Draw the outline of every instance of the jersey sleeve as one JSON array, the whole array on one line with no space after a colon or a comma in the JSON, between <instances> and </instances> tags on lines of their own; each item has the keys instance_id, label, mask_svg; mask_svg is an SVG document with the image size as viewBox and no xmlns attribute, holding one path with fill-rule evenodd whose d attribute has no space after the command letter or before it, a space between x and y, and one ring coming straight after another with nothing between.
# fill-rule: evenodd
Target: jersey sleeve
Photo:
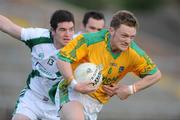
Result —
<instances>
[{"instance_id":1,"label":"jersey sleeve","mask_svg":"<svg viewBox=\"0 0 180 120\"><path fill-rule=\"evenodd\" d=\"M146 53L140 48L139 47L136 43L132 43L133 45L134 54L132 58L133 68L133 72L141 78L142 78L148 75L151 75L157 72L158 69L156 65Z\"/></svg>"},{"instance_id":2,"label":"jersey sleeve","mask_svg":"<svg viewBox=\"0 0 180 120\"><path fill-rule=\"evenodd\" d=\"M49 38L50 34L49 35L49 31L48 29L38 28L23 28L21 31L21 41L22 41L30 48L31 48L35 45L43 42L49 42L47 43L52 42L46 39Z\"/></svg>"},{"instance_id":3,"label":"jersey sleeve","mask_svg":"<svg viewBox=\"0 0 180 120\"><path fill-rule=\"evenodd\" d=\"M58 58L62 60L67 62L72 63L75 61L77 61L81 60L81 58L85 57L88 53L87 39L85 39L85 37L81 34L72 40L64 47L59 51L57 55L58 55Z\"/></svg>"}]
</instances>

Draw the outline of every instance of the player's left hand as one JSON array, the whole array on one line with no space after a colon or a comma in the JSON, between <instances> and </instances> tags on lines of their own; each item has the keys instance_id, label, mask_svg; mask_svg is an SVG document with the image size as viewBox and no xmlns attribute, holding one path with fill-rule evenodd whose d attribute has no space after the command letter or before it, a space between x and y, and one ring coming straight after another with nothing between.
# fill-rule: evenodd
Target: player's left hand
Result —
<instances>
[{"instance_id":1,"label":"player's left hand","mask_svg":"<svg viewBox=\"0 0 180 120\"><path fill-rule=\"evenodd\" d=\"M116 89L116 94L121 100L125 100L126 99L131 95L129 91L128 85L119 84L118 87L117 91Z\"/></svg>"}]
</instances>

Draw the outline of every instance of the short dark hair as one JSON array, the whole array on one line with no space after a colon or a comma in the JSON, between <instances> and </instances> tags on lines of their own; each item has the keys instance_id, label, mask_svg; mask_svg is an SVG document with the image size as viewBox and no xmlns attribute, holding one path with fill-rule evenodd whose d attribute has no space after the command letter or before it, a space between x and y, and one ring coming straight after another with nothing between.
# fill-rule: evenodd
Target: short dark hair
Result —
<instances>
[{"instance_id":1,"label":"short dark hair","mask_svg":"<svg viewBox=\"0 0 180 120\"><path fill-rule=\"evenodd\" d=\"M110 27L113 27L115 29L119 28L121 24L124 24L131 27L136 27L137 29L138 25L138 21L136 17L135 17L133 13L130 12L125 10L122 10L117 12L113 15L110 25Z\"/></svg>"},{"instance_id":2,"label":"short dark hair","mask_svg":"<svg viewBox=\"0 0 180 120\"><path fill-rule=\"evenodd\" d=\"M103 14L99 12L95 11L88 11L90 12L86 12L85 14L82 22L84 26L86 26L90 17L91 18L98 20L105 20L105 18Z\"/></svg>"},{"instance_id":3,"label":"short dark hair","mask_svg":"<svg viewBox=\"0 0 180 120\"><path fill-rule=\"evenodd\" d=\"M58 23L65 22L73 22L74 25L75 23L74 17L72 13L66 10L56 10L51 17L50 22L51 27L54 31L57 27Z\"/></svg>"}]
</instances>

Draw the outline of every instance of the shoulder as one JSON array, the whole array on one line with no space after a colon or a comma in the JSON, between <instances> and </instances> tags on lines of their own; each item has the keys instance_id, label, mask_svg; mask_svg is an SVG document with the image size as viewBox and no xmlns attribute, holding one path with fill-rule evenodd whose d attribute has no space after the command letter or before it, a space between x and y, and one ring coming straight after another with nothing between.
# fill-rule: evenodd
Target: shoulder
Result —
<instances>
[{"instance_id":1,"label":"shoulder","mask_svg":"<svg viewBox=\"0 0 180 120\"><path fill-rule=\"evenodd\" d=\"M78 35L83 34L82 31L80 31L78 32L72 36L74 37L72 38L76 38Z\"/></svg>"},{"instance_id":2,"label":"shoulder","mask_svg":"<svg viewBox=\"0 0 180 120\"><path fill-rule=\"evenodd\" d=\"M42 37L50 37L50 31L48 29L40 28L23 28L21 32L21 39L26 40L26 39L30 39Z\"/></svg>"},{"instance_id":3,"label":"shoulder","mask_svg":"<svg viewBox=\"0 0 180 120\"><path fill-rule=\"evenodd\" d=\"M83 36L86 40L88 43L88 45L94 44L100 42L104 41L107 33L108 33L110 32L106 29L104 29L98 32L90 33L83 34Z\"/></svg>"},{"instance_id":4,"label":"shoulder","mask_svg":"<svg viewBox=\"0 0 180 120\"><path fill-rule=\"evenodd\" d=\"M22 42L23 41L24 41L26 45L30 47L32 50L32 46L33 47L36 45L47 43L51 43L51 45L53 41L50 34L51 34L49 30L48 29L40 28L23 28L21 35Z\"/></svg>"},{"instance_id":5,"label":"shoulder","mask_svg":"<svg viewBox=\"0 0 180 120\"><path fill-rule=\"evenodd\" d=\"M141 56L144 56L146 54L145 51L140 48L137 44L137 43L134 42L136 41L132 41L130 47L135 53Z\"/></svg>"}]
</instances>

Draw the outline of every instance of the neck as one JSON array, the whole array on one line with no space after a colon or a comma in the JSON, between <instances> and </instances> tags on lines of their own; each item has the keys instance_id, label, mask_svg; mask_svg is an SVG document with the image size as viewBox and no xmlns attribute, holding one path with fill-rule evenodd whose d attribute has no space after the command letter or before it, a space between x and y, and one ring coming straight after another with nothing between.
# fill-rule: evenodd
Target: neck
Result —
<instances>
[{"instance_id":1,"label":"neck","mask_svg":"<svg viewBox=\"0 0 180 120\"><path fill-rule=\"evenodd\" d=\"M114 49L113 51L112 49L112 53L117 54L121 53L122 51L118 49Z\"/></svg>"},{"instance_id":2,"label":"neck","mask_svg":"<svg viewBox=\"0 0 180 120\"><path fill-rule=\"evenodd\" d=\"M61 49L63 46L59 43L54 40L54 42L53 43L56 49Z\"/></svg>"},{"instance_id":3,"label":"neck","mask_svg":"<svg viewBox=\"0 0 180 120\"><path fill-rule=\"evenodd\" d=\"M111 38L110 42L110 46L111 50L112 53L117 54L123 51L119 50L121 49L116 48L112 42L111 43L112 39Z\"/></svg>"}]
</instances>

